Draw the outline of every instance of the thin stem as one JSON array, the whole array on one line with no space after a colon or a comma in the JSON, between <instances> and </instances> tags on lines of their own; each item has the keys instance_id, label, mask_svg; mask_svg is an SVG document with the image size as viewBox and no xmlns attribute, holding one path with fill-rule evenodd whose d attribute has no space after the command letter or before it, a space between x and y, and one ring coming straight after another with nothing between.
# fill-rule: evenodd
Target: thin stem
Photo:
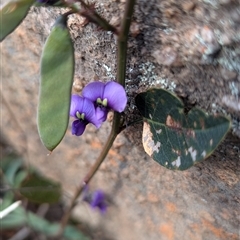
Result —
<instances>
[{"instance_id":1,"label":"thin stem","mask_svg":"<svg viewBox=\"0 0 240 240\"><path fill-rule=\"evenodd\" d=\"M139 119L138 119L134 121L126 123L125 125L121 126L121 131L125 130L126 128L132 126L130 125L138 124L143 122L143 118Z\"/></svg>"},{"instance_id":2,"label":"thin stem","mask_svg":"<svg viewBox=\"0 0 240 240\"><path fill-rule=\"evenodd\" d=\"M114 115L112 129L108 139L101 153L95 163L87 174L84 178L82 182L77 189L71 201L70 205L64 215L61 222L61 227L59 231L58 235L61 236L68 221L72 210L76 204L77 199L82 192L84 188L90 181L97 171L107 155L114 141L117 136L121 131L122 124L121 123L121 114L117 112L114 112ZM128 0L126 4L126 8L120 32L118 39L118 54L117 59L118 63L117 68L117 81L123 86L125 86L126 62L127 54L127 42L131 19L133 12L133 8L136 0ZM78 1L83 2L83 0Z\"/></svg>"},{"instance_id":3,"label":"thin stem","mask_svg":"<svg viewBox=\"0 0 240 240\"><path fill-rule=\"evenodd\" d=\"M119 83L125 87L125 79L126 69L127 49L127 45L128 35L130 27L132 15L133 15L133 11L135 3L135 0L128 0L126 3L124 16L123 18L121 27L118 38L118 44L117 69L117 79L118 83Z\"/></svg>"},{"instance_id":4,"label":"thin stem","mask_svg":"<svg viewBox=\"0 0 240 240\"><path fill-rule=\"evenodd\" d=\"M73 9L63 14L62 16L66 18L70 15L75 13L77 12Z\"/></svg>"},{"instance_id":5,"label":"thin stem","mask_svg":"<svg viewBox=\"0 0 240 240\"><path fill-rule=\"evenodd\" d=\"M61 224L61 228L59 233L59 236L63 234L62 233L69 219L72 209L75 207L77 199L84 189L84 187L88 184L99 168L101 164L104 160L110 149L113 143L119 132L119 128L115 127L113 127L117 124L114 124L112 128L111 132L108 138L107 142L104 147L101 153L96 161L92 167L76 190L76 191L67 210L66 210L65 214L62 219ZM114 119L118 120L116 121L118 122L120 118L114 114Z\"/></svg>"},{"instance_id":6,"label":"thin stem","mask_svg":"<svg viewBox=\"0 0 240 240\"><path fill-rule=\"evenodd\" d=\"M118 133L118 128L115 128L113 127L109 136L107 142L104 147L102 151L97 160L88 173L85 177L83 181L84 186L87 185L92 178L95 174L99 168L101 164L107 155L113 143L119 132Z\"/></svg>"}]
</instances>

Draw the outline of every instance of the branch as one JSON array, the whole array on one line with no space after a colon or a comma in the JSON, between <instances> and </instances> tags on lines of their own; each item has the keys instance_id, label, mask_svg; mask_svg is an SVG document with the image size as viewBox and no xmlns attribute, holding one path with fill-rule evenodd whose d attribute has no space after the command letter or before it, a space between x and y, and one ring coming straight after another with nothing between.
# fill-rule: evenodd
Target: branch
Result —
<instances>
[{"instance_id":1,"label":"branch","mask_svg":"<svg viewBox=\"0 0 240 240\"><path fill-rule=\"evenodd\" d=\"M74 12L79 14L87 19L88 21L93 23L97 25L104 30L114 32L112 33L118 34L117 28L116 28L110 24L109 23L109 22L98 14L95 10L95 8L93 4L89 5L87 4L82 0L78 0L81 4L83 9L79 9L79 8L76 4L72 4L69 6Z\"/></svg>"}]
</instances>

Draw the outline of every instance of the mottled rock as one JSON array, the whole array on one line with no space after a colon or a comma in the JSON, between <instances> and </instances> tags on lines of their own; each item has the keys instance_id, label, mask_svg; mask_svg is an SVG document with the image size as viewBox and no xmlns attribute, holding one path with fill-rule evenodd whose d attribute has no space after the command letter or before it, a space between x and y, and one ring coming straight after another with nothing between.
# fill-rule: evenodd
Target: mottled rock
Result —
<instances>
[{"instance_id":1,"label":"mottled rock","mask_svg":"<svg viewBox=\"0 0 240 240\"><path fill-rule=\"evenodd\" d=\"M213 154L205 161L184 172L170 171L160 166L144 153L141 143L142 124L128 126L132 121L141 118L135 106L134 98L136 94L152 87L163 87L179 93L187 105L200 107L210 113L219 113L228 114L233 120L233 131L239 132L238 108L240 60L239 56L240 48L238 13L239 6L238 1L201 1L194 1L194 7L182 0L139 0L136 5L133 20L137 27L133 29L135 33L129 36L129 40L126 90L129 98L128 105L125 112L127 127L113 147L91 184L92 188L100 188L108 194L111 200L108 213L103 217L87 208L80 202L74 213L80 219L91 228L96 239L109 239L118 240L127 239L152 240L207 239L216 240L239 239L239 170L240 147L239 138L229 135ZM2 62L1 70L2 78L2 87L1 96L3 100L1 130L9 143L23 155L27 162L35 166L46 175L62 183L67 194L64 195L65 205L69 200L68 196L73 194L74 190L100 153L110 131L111 123L107 122L98 130L92 126L88 126L84 135L79 138L72 136L69 128L63 141L49 157L41 143L37 132L36 119L36 109L38 104L39 64L42 47L51 27L62 10L53 8L33 8L20 27L3 42L1 50ZM68 24L73 38L76 54L75 90L79 90L87 83L95 79L106 81L116 77L116 37L111 33L102 31L90 23L83 27L83 18L72 16ZM102 0L95 5L101 15L117 24L117 16L122 16L125 1ZM97 235L98 229L104 232L105 238ZM237 79L233 77L232 72L238 73ZM223 69L230 71L224 75Z\"/></svg>"}]
</instances>

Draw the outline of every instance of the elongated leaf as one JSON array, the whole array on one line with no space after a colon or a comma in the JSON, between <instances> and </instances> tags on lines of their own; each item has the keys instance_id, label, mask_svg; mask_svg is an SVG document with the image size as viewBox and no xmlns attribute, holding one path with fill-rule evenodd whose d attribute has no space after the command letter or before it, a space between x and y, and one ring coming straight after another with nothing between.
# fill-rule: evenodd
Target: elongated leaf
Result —
<instances>
[{"instance_id":1,"label":"elongated leaf","mask_svg":"<svg viewBox=\"0 0 240 240\"><path fill-rule=\"evenodd\" d=\"M74 51L69 32L66 26L66 19L62 16L54 26L45 44L42 56L41 65L41 79L40 94L38 112L38 128L41 139L46 148L51 151L59 144L64 136L68 126L70 105L70 99L74 70Z\"/></svg>"},{"instance_id":2,"label":"elongated leaf","mask_svg":"<svg viewBox=\"0 0 240 240\"><path fill-rule=\"evenodd\" d=\"M44 178L43 177L36 174L33 174L28 177L21 185L20 189L20 193L30 201L40 203L53 203L58 202L61 196L61 188L60 184L56 183L53 182L48 179Z\"/></svg>"},{"instance_id":3,"label":"elongated leaf","mask_svg":"<svg viewBox=\"0 0 240 240\"><path fill-rule=\"evenodd\" d=\"M1 8L0 13L0 41L1 41L9 34L15 30L15 29L22 21L26 16L31 6L35 1L33 0L18 0L14 1L11 1Z\"/></svg>"},{"instance_id":4,"label":"elongated leaf","mask_svg":"<svg viewBox=\"0 0 240 240\"><path fill-rule=\"evenodd\" d=\"M194 108L185 115L184 106L181 100L174 95L167 91L162 89L151 89L146 92L138 94L136 98L136 104L144 119L143 135L142 140L145 151L156 161L164 167L171 169L185 170L206 158L213 152L229 130L230 126L230 122L226 117L218 116L208 115L200 109Z\"/></svg>"}]
</instances>

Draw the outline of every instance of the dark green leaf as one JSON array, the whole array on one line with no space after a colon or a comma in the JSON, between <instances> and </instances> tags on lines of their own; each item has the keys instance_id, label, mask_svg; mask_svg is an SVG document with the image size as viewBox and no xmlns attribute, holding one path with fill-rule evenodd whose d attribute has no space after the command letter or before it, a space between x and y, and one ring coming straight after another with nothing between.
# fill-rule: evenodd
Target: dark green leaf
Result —
<instances>
[{"instance_id":1,"label":"dark green leaf","mask_svg":"<svg viewBox=\"0 0 240 240\"><path fill-rule=\"evenodd\" d=\"M68 29L67 30L65 19L61 17L57 22L53 28L45 44L42 56L41 67L41 85L38 112L38 128L41 139L46 148L51 151L59 144L64 136L68 126L71 94L74 71L74 51L73 46Z\"/></svg>"},{"instance_id":2,"label":"dark green leaf","mask_svg":"<svg viewBox=\"0 0 240 240\"><path fill-rule=\"evenodd\" d=\"M14 1L11 1L1 8L0 13L0 41L1 41L17 27L22 21L26 16L31 6L35 1L33 0L18 0Z\"/></svg>"},{"instance_id":3,"label":"dark green leaf","mask_svg":"<svg viewBox=\"0 0 240 240\"><path fill-rule=\"evenodd\" d=\"M53 203L58 202L61 196L61 188L60 184L56 183L53 182L36 174L32 174L21 184L20 193L30 201L40 203Z\"/></svg>"},{"instance_id":4,"label":"dark green leaf","mask_svg":"<svg viewBox=\"0 0 240 240\"><path fill-rule=\"evenodd\" d=\"M209 115L199 109L194 108L186 114L184 111L184 106L181 100L174 95L167 91L162 89L151 89L146 92L138 94L136 98L136 104L138 108L143 116L144 120L143 137L142 137L144 149L153 159L166 168L172 169L185 170L206 158L213 152L229 130L230 126L230 121L226 117Z\"/></svg>"}]
</instances>

